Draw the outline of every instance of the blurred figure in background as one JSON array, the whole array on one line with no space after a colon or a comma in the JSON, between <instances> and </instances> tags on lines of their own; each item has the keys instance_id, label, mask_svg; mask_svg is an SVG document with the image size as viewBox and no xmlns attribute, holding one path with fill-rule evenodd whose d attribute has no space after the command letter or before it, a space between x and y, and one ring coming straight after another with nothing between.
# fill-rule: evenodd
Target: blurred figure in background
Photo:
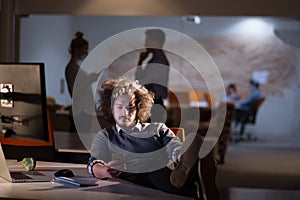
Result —
<instances>
[{"instance_id":1,"label":"blurred figure in background","mask_svg":"<svg viewBox=\"0 0 300 200\"><path fill-rule=\"evenodd\" d=\"M140 54L140 59L139 57L138 66L135 75L135 79L140 81L149 91L153 92L155 96L154 99L154 103L157 104L163 105L163 99L167 98L168 92L168 88L167 88L169 77L169 62L163 50L162 49L165 42L165 34L162 30L158 29L150 29L145 32L146 36L145 44L146 50ZM146 66L142 65L146 64Z\"/></svg>"},{"instance_id":2,"label":"blurred figure in background","mask_svg":"<svg viewBox=\"0 0 300 200\"><path fill-rule=\"evenodd\" d=\"M240 123L245 123L248 119L249 114L254 110L257 103L261 97L261 92L259 88L260 85L258 81L254 80L250 80L250 86L251 92L249 96L248 96L244 99L237 101L235 105L236 107L234 116L235 124L236 128ZM240 133L241 136L243 132L243 131L241 128Z\"/></svg>"},{"instance_id":3,"label":"blurred figure in background","mask_svg":"<svg viewBox=\"0 0 300 200\"><path fill-rule=\"evenodd\" d=\"M240 97L237 91L236 85L232 83L230 84L229 84L226 90L226 92L225 101L230 102L235 102L241 99L240 98Z\"/></svg>"},{"instance_id":4,"label":"blurred figure in background","mask_svg":"<svg viewBox=\"0 0 300 200\"><path fill-rule=\"evenodd\" d=\"M82 36L85 35L81 32L76 32L75 37L71 42L69 49L69 53L72 55L66 67L65 71L65 75L67 83L69 93L72 99L72 106L68 106L70 113L69 117L70 125L69 132L75 132L77 131L75 126L73 116L74 112L74 99L76 99L77 103L84 105L82 109L85 114L88 114L93 111L87 110L88 106L84 104L88 104L94 100L88 98L92 98L93 96L91 87L91 83L97 80L101 72L95 72L88 74L83 70L79 68L83 60L87 57L88 53L89 45L88 41ZM76 78L79 84L76 84L76 88L77 92L76 93L73 91ZM77 115L81 112L78 112Z\"/></svg>"},{"instance_id":5,"label":"blurred figure in background","mask_svg":"<svg viewBox=\"0 0 300 200\"><path fill-rule=\"evenodd\" d=\"M69 53L71 54L71 57L66 67L65 71L65 75L67 83L69 93L72 98L73 95L73 88L76 77L80 68L80 66L81 62L85 59L88 54L89 44L87 40L83 38L84 33L80 32L76 32L75 37L71 42L69 49Z\"/></svg>"},{"instance_id":6,"label":"blurred figure in background","mask_svg":"<svg viewBox=\"0 0 300 200\"><path fill-rule=\"evenodd\" d=\"M138 62L138 64L135 75L135 79L140 81L146 88L154 94L154 105L151 112L151 121L161 122L165 122L166 118L166 114L165 110L164 99L166 99L168 95L169 66L169 62L162 48L165 42L166 35L162 30L158 29L148 29L145 33L146 37L145 42L145 51L141 53Z\"/></svg>"}]
</instances>

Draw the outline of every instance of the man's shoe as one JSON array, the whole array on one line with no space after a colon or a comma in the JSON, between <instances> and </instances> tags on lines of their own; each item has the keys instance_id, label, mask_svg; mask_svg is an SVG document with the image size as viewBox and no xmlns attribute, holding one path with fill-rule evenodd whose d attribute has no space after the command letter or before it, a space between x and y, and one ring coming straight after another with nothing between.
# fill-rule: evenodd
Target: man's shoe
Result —
<instances>
[{"instance_id":1,"label":"man's shoe","mask_svg":"<svg viewBox=\"0 0 300 200\"><path fill-rule=\"evenodd\" d=\"M172 172L170 178L171 183L174 187L179 188L183 186L186 183L187 179L190 175L192 170L191 170L190 166L187 165L183 162L179 162L176 166L174 170Z\"/></svg>"}]
</instances>

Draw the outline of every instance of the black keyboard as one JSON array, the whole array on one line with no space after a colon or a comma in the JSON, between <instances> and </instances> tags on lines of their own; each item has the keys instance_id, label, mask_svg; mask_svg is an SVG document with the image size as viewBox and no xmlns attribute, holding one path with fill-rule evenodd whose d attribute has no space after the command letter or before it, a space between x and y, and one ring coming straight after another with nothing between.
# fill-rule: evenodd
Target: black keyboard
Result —
<instances>
[{"instance_id":1,"label":"black keyboard","mask_svg":"<svg viewBox=\"0 0 300 200\"><path fill-rule=\"evenodd\" d=\"M44 174L37 171L25 171L27 172L23 172L23 174L28 175L33 175L46 176ZM21 173L22 173L22 172L21 171Z\"/></svg>"},{"instance_id":2,"label":"black keyboard","mask_svg":"<svg viewBox=\"0 0 300 200\"><path fill-rule=\"evenodd\" d=\"M28 179L33 179L31 177L27 176L21 172L10 172L12 178L17 180Z\"/></svg>"}]
</instances>

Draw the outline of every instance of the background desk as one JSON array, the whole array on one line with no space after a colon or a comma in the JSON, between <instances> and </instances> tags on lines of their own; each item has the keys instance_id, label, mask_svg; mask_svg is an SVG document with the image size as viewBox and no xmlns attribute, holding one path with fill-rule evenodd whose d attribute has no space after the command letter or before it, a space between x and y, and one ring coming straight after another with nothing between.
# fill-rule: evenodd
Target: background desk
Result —
<instances>
[{"instance_id":1,"label":"background desk","mask_svg":"<svg viewBox=\"0 0 300 200\"><path fill-rule=\"evenodd\" d=\"M83 144L78 134L78 133L73 132L59 131L54 131L54 134L55 146L57 150L56 157L56 161L61 162L85 164L87 163L90 156L89 152Z\"/></svg>"},{"instance_id":2,"label":"background desk","mask_svg":"<svg viewBox=\"0 0 300 200\"><path fill-rule=\"evenodd\" d=\"M179 106L173 105L175 106L168 106L166 109L167 113L167 117L166 124L169 127L180 127L185 129L185 133L188 134L191 132L195 132L195 131L199 132L204 135L206 134L207 128L202 128L200 124L202 123L200 122L205 122L209 124L211 117L211 113L212 111L210 107L205 107L191 106L187 105Z\"/></svg>"},{"instance_id":3,"label":"background desk","mask_svg":"<svg viewBox=\"0 0 300 200\"><path fill-rule=\"evenodd\" d=\"M86 200L101 199L101 200L108 199L110 200L115 199L165 199L163 200L172 199L190 199L180 196L174 195L132 184L119 179L105 180L97 180L98 186L88 187L76 187L71 185L54 182L32 183L10 183L0 178L0 198L11 199L61 199L65 198L70 199L82 199ZM75 164L44 162L38 162L36 169L52 177L55 170L66 168L71 169L75 175L88 177L86 165L80 164ZM6 160L10 169L22 169L21 163L13 160Z\"/></svg>"}]
</instances>

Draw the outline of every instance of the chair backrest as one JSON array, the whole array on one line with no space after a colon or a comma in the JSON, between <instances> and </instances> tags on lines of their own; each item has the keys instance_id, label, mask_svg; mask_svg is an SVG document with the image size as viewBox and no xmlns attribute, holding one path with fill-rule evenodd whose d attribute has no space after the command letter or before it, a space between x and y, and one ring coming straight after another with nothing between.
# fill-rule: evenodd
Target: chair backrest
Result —
<instances>
[{"instance_id":1,"label":"chair backrest","mask_svg":"<svg viewBox=\"0 0 300 200\"><path fill-rule=\"evenodd\" d=\"M189 93L185 91L176 91L175 93L170 91L168 93L168 100L170 105L175 105L184 104L188 105L189 103Z\"/></svg>"},{"instance_id":2,"label":"chair backrest","mask_svg":"<svg viewBox=\"0 0 300 200\"><path fill-rule=\"evenodd\" d=\"M235 110L235 104L231 102L221 102L219 106L220 109L222 105L223 106L226 106L226 114L224 124L220 135L219 136L217 144L215 145L214 152L214 156L216 156L216 159L220 161L220 163L224 163L224 161L228 145L230 141L231 135L231 126Z\"/></svg>"},{"instance_id":3,"label":"chair backrest","mask_svg":"<svg viewBox=\"0 0 300 200\"><path fill-rule=\"evenodd\" d=\"M251 115L249 121L250 123L255 124L256 120L256 116L259 109L265 100L266 98L267 97L263 96L257 101L256 105L255 103L254 111Z\"/></svg>"},{"instance_id":4,"label":"chair backrest","mask_svg":"<svg viewBox=\"0 0 300 200\"><path fill-rule=\"evenodd\" d=\"M201 100L201 92L198 90L192 90L188 92L189 97L189 101L192 102L200 102Z\"/></svg>"},{"instance_id":5,"label":"chair backrest","mask_svg":"<svg viewBox=\"0 0 300 200\"><path fill-rule=\"evenodd\" d=\"M231 132L231 125L234 114L235 106L235 104L230 102L229 102L224 103L226 104L226 113L224 125L223 130L224 128L227 129L229 130L225 130Z\"/></svg>"},{"instance_id":6,"label":"chair backrest","mask_svg":"<svg viewBox=\"0 0 300 200\"><path fill-rule=\"evenodd\" d=\"M172 127L170 128L174 133L181 141L182 142L184 142L185 138L185 133L184 128L176 127Z\"/></svg>"},{"instance_id":7,"label":"chair backrest","mask_svg":"<svg viewBox=\"0 0 300 200\"><path fill-rule=\"evenodd\" d=\"M255 106L255 110L257 111L265 100L267 98L264 96L262 96L258 101Z\"/></svg>"},{"instance_id":8,"label":"chair backrest","mask_svg":"<svg viewBox=\"0 0 300 200\"><path fill-rule=\"evenodd\" d=\"M239 93L238 97L239 95L239 100L241 100L245 98L243 93Z\"/></svg>"},{"instance_id":9,"label":"chair backrest","mask_svg":"<svg viewBox=\"0 0 300 200\"><path fill-rule=\"evenodd\" d=\"M207 91L207 92L204 93L204 95L205 99L210 107L212 107L214 104L213 98L211 93Z\"/></svg>"}]
</instances>

